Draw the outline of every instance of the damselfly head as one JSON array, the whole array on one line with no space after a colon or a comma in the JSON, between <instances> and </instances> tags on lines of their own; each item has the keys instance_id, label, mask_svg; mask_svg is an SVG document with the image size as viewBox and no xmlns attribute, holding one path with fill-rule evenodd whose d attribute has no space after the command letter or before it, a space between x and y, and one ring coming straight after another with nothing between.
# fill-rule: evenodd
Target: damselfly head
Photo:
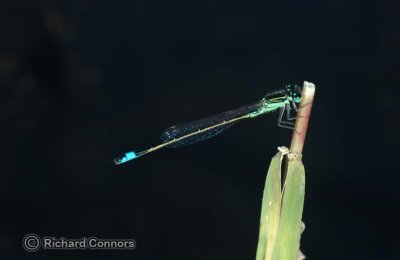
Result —
<instances>
[{"instance_id":1,"label":"damselfly head","mask_svg":"<svg viewBox=\"0 0 400 260\"><path fill-rule=\"evenodd\" d=\"M302 98L301 95L302 89L299 85L295 84L290 84L285 86L286 96L287 94L288 98L296 103L300 103Z\"/></svg>"}]
</instances>

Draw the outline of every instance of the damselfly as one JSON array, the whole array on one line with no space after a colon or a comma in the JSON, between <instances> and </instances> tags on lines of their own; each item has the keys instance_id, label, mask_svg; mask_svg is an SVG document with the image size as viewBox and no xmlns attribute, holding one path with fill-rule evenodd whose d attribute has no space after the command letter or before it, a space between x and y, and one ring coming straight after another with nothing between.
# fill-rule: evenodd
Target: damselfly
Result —
<instances>
[{"instance_id":1,"label":"damselfly","mask_svg":"<svg viewBox=\"0 0 400 260\"><path fill-rule=\"evenodd\" d=\"M130 151L114 159L115 164L121 164L155 151L165 147L174 148L185 146L206 140L215 136L226 130L236 123L244 119L257 117L264 114L275 111L279 111L278 122L278 126L286 128L293 129L294 122L292 122L295 117L291 117L290 112L292 108L297 111L297 105L301 100L301 87L295 84L290 84L279 90L274 91L264 96L260 101L250 104L222 113L213 116L198 120L173 126L167 129L162 134L160 139L163 143L138 152ZM283 117L286 110L286 121Z\"/></svg>"}]
</instances>

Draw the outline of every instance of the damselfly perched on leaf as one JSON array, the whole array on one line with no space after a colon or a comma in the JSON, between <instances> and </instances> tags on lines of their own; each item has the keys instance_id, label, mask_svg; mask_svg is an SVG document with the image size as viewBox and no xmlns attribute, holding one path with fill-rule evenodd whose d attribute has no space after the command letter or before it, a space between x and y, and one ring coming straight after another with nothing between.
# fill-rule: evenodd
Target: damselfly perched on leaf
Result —
<instances>
[{"instance_id":1,"label":"damselfly perched on leaf","mask_svg":"<svg viewBox=\"0 0 400 260\"><path fill-rule=\"evenodd\" d=\"M286 128L293 129L293 119L296 118L289 115L292 108L297 111L297 105L301 100L301 87L295 84L290 84L279 90L274 91L264 96L260 101L250 104L222 113L202 119L173 126L167 129L162 133L161 138L162 143L147 149L138 152L130 151L114 159L115 164L122 164L131 160L137 158L165 147L174 148L185 146L206 140L215 136L226 130L236 123L244 119L257 117L264 114L275 111L279 111L278 126ZM282 118L286 110L286 119Z\"/></svg>"}]
</instances>

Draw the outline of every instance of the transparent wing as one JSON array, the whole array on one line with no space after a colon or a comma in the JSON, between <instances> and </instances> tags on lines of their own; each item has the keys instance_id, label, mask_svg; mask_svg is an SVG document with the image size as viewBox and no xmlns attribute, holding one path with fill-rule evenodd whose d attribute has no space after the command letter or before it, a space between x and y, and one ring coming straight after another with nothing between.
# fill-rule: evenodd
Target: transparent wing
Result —
<instances>
[{"instance_id":1,"label":"transparent wing","mask_svg":"<svg viewBox=\"0 0 400 260\"><path fill-rule=\"evenodd\" d=\"M225 112L212 116L194 121L173 126L165 130L162 134L160 138L163 143L169 142L175 139L181 138L181 140L171 143L165 147L174 148L181 147L203 141L213 137L228 129L238 121L228 122L241 116L257 111L261 108L262 105L261 102L256 102L251 104L240 107L236 109ZM212 126L220 124L220 126L212 127ZM199 133L193 134L195 132Z\"/></svg>"}]
</instances>

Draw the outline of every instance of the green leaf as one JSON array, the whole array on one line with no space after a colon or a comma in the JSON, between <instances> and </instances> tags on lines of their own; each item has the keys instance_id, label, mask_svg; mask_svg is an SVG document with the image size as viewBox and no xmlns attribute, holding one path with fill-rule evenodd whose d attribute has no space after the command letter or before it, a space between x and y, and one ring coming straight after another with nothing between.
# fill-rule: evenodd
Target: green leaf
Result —
<instances>
[{"instance_id":1,"label":"green leaf","mask_svg":"<svg viewBox=\"0 0 400 260\"><path fill-rule=\"evenodd\" d=\"M272 159L269 168L264 190L262 205L260 224L260 232L256 260L284 259L291 259L295 260L299 249L301 229L301 220L304 202L305 174L304 167L301 160L301 156L297 156L294 154L289 154L288 164L283 175L282 174L282 161L285 155L289 152L281 148L280 150ZM286 177L282 191L282 175Z\"/></svg>"},{"instance_id":2,"label":"green leaf","mask_svg":"<svg viewBox=\"0 0 400 260\"><path fill-rule=\"evenodd\" d=\"M265 184L264 192L263 197L260 224L260 230L258 246L256 259L259 260L270 259L274 246L276 239L279 223L280 214L281 206L281 168L283 155L282 152L278 152L272 159L269 168ZM269 255L267 259L267 254Z\"/></svg>"},{"instance_id":3,"label":"green leaf","mask_svg":"<svg viewBox=\"0 0 400 260\"><path fill-rule=\"evenodd\" d=\"M288 160L288 165L283 194L282 207L280 217L280 221L278 234L274 250L272 259L295 259L299 250L300 241L300 237L302 230L302 224L301 220L302 216L304 202L305 188L305 171L301 160L301 156L297 156Z\"/></svg>"}]
</instances>

